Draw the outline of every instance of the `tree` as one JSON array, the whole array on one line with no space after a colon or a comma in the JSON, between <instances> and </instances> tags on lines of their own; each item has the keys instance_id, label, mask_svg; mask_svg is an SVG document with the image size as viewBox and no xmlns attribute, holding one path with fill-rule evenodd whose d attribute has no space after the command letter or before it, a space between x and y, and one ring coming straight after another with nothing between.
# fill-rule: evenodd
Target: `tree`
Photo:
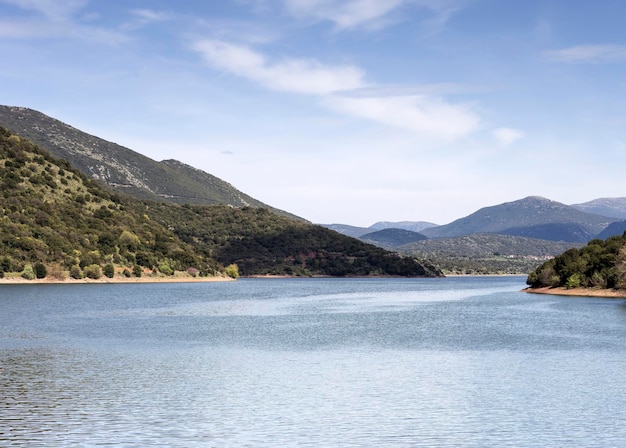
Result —
<instances>
[{"instance_id":1,"label":"tree","mask_svg":"<svg viewBox=\"0 0 626 448\"><path fill-rule=\"evenodd\" d=\"M229 264L225 269L225 271L226 275L234 279L240 278L239 277L239 270L237 264Z\"/></svg>"},{"instance_id":2,"label":"tree","mask_svg":"<svg viewBox=\"0 0 626 448\"><path fill-rule=\"evenodd\" d=\"M46 277L47 275L47 270L46 266L42 263L40 262L36 262L33 268L35 275L37 279L42 279Z\"/></svg>"},{"instance_id":3,"label":"tree","mask_svg":"<svg viewBox=\"0 0 626 448\"><path fill-rule=\"evenodd\" d=\"M92 264L87 266L84 268L84 275L88 278L94 279L98 279L102 277L102 270L100 266L96 264Z\"/></svg>"},{"instance_id":4,"label":"tree","mask_svg":"<svg viewBox=\"0 0 626 448\"><path fill-rule=\"evenodd\" d=\"M115 274L115 269L113 265L114 264L108 263L103 268L103 273L106 277L111 278L113 278Z\"/></svg>"},{"instance_id":5,"label":"tree","mask_svg":"<svg viewBox=\"0 0 626 448\"><path fill-rule=\"evenodd\" d=\"M24 279L31 280L35 279L36 277L35 273L31 264L26 264L21 274L21 275Z\"/></svg>"}]
</instances>

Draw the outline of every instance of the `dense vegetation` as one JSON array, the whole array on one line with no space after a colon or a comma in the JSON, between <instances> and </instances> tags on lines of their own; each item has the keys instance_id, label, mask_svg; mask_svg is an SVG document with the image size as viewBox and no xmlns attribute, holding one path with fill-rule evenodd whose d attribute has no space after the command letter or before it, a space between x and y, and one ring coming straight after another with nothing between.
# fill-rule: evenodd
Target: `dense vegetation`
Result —
<instances>
[{"instance_id":1,"label":"dense vegetation","mask_svg":"<svg viewBox=\"0 0 626 448\"><path fill-rule=\"evenodd\" d=\"M444 238L420 241L397 248L400 253L425 259L437 266L446 274L521 274L526 275L534 270L544 261L573 247L580 247L579 243L556 242L515 236L482 233L450 238Z\"/></svg>"},{"instance_id":2,"label":"dense vegetation","mask_svg":"<svg viewBox=\"0 0 626 448\"><path fill-rule=\"evenodd\" d=\"M67 270L72 276L97 275L97 267L108 266L104 273L110 273L110 264L126 269L135 275L141 275L142 270L156 268L165 273L192 268L203 274L214 274L219 267L213 259L199 255L191 246L183 242L170 230L128 207L127 200L106 191L64 161L55 159L29 141L11 134L0 127L0 272L20 272L32 265L53 267L52 271L58 275Z\"/></svg>"},{"instance_id":3,"label":"dense vegetation","mask_svg":"<svg viewBox=\"0 0 626 448\"><path fill-rule=\"evenodd\" d=\"M621 236L614 236L605 240L597 239L591 241L585 246L579 249L571 249L556 257L544 263L528 276L527 282L532 288L545 287L562 287L571 288L586 287L626 289L626 232Z\"/></svg>"},{"instance_id":4,"label":"dense vegetation","mask_svg":"<svg viewBox=\"0 0 626 448\"><path fill-rule=\"evenodd\" d=\"M440 271L427 263L421 263L411 257L404 257L322 227L276 215L265 209L246 207L240 209L227 206L197 206L193 205L175 206L153 203L147 206L148 212L158 221L174 231L184 241L192 245L202 253L225 265L238 264L241 275L298 275L365 276L370 275L415 276L441 276Z\"/></svg>"},{"instance_id":5,"label":"dense vegetation","mask_svg":"<svg viewBox=\"0 0 626 448\"><path fill-rule=\"evenodd\" d=\"M210 275L223 271L230 276L262 274L356 276L369 275L437 276L440 272L409 257L403 257L314 225L275 214L264 209L248 207L240 209L228 206L181 205L139 200L107 191L75 169L67 162L56 159L30 142L0 128L0 272L21 272L25 278L44 277L48 275L82 277L112 276L116 270L140 277L144 270L171 276L175 271L186 271L193 275Z\"/></svg>"}]
</instances>

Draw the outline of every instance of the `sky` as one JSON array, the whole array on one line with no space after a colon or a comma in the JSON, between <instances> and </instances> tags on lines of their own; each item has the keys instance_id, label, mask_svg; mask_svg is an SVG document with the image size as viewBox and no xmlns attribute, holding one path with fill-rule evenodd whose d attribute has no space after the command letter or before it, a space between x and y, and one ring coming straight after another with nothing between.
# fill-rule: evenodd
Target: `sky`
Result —
<instances>
[{"instance_id":1,"label":"sky","mask_svg":"<svg viewBox=\"0 0 626 448\"><path fill-rule=\"evenodd\" d=\"M581 203L600 197L626 197L626 32L623 25L626 3L622 0L229 0L0 0L0 104L33 108L87 132L129 148L157 160L176 159L221 178L252 197L316 223L339 223L366 227L378 221L426 221L444 225L481 208L536 195L567 204Z\"/></svg>"}]
</instances>

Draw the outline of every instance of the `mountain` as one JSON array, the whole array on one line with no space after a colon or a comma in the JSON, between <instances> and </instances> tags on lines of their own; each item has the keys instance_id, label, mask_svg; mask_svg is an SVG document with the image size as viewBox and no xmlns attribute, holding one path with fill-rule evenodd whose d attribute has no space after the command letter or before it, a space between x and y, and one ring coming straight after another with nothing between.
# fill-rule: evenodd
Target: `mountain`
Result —
<instances>
[{"instance_id":1,"label":"mountain","mask_svg":"<svg viewBox=\"0 0 626 448\"><path fill-rule=\"evenodd\" d=\"M53 268L57 272L111 269L126 269L129 273L148 269L168 276L179 270L204 275L233 272L228 265L237 265L240 275L363 276L442 276L441 271L427 263L421 263L412 257L405 257L318 226L276 214L264 208L248 207L237 208L227 205L183 205L158 201L141 200L109 191L71 166L69 162L55 158L29 141L0 128L0 273L25 270L31 264Z\"/></svg>"},{"instance_id":2,"label":"mountain","mask_svg":"<svg viewBox=\"0 0 626 448\"><path fill-rule=\"evenodd\" d=\"M376 245L376 238L362 238L364 235L373 233L380 230L393 229L399 229L418 233L424 229L438 226L436 224L420 221L416 222L412 221L394 222L384 221L380 221L367 228L342 224L320 224L322 226L348 236L365 240L370 240ZM396 232L396 235L400 235L402 232Z\"/></svg>"},{"instance_id":3,"label":"mountain","mask_svg":"<svg viewBox=\"0 0 626 448\"><path fill-rule=\"evenodd\" d=\"M17 135L30 140L54 156L65 160L89 177L98 180L112 189L138 198L184 204L199 204L203 205L224 204L236 207L249 206L267 208L279 213L295 217L284 212L273 208L241 192L228 183L210 174L175 160L166 160L158 162L130 149L88 134L35 110L21 107L0 106L0 125L10 130Z\"/></svg>"},{"instance_id":4,"label":"mountain","mask_svg":"<svg viewBox=\"0 0 626 448\"><path fill-rule=\"evenodd\" d=\"M425 229L439 226L433 223L422 221L416 221L418 222L410 221L395 222L383 221L379 221L368 228L374 230L382 230L391 228L408 230L414 232L420 232Z\"/></svg>"},{"instance_id":5,"label":"mountain","mask_svg":"<svg viewBox=\"0 0 626 448\"><path fill-rule=\"evenodd\" d=\"M371 229L367 228L348 225L342 224L320 224L321 226L347 236L358 238L362 235L366 234L371 232Z\"/></svg>"},{"instance_id":6,"label":"mountain","mask_svg":"<svg viewBox=\"0 0 626 448\"><path fill-rule=\"evenodd\" d=\"M146 209L155 220L169 228L184 241L195 246L203 253L213 256L224 265L236 263L242 275L292 275L309 276L314 275L337 276L383 276L436 277L442 275L441 271L429 263L419 261L412 257L405 257L323 227L277 215L265 209L246 207L238 209L227 206L198 206L192 205L178 206L162 203L152 203Z\"/></svg>"},{"instance_id":7,"label":"mountain","mask_svg":"<svg viewBox=\"0 0 626 448\"><path fill-rule=\"evenodd\" d=\"M475 233L503 233L510 232L520 236L523 228L527 229L528 235L542 234L555 241L564 240L564 238L572 238L571 228L565 233L553 232L554 228L539 227L554 224L571 224L578 225L583 232L591 238L606 228L614 219L580 211L570 206L536 196L532 196L523 199L494 206L483 208L468 216L457 220L449 224L433 228L425 229L421 233L430 238L440 238L467 235ZM581 241L577 235L574 241Z\"/></svg>"},{"instance_id":8,"label":"mountain","mask_svg":"<svg viewBox=\"0 0 626 448\"><path fill-rule=\"evenodd\" d=\"M385 228L385 229L363 235L358 238L363 241L372 243L385 248L394 248L418 241L427 239L425 236L419 233L407 230L396 228Z\"/></svg>"},{"instance_id":9,"label":"mountain","mask_svg":"<svg viewBox=\"0 0 626 448\"><path fill-rule=\"evenodd\" d=\"M587 242L594 238L596 235L590 232L581 225L576 223L551 223L547 224L542 224L525 227L514 227L498 232L503 235L519 236L523 237L553 241L578 242Z\"/></svg>"},{"instance_id":10,"label":"mountain","mask_svg":"<svg viewBox=\"0 0 626 448\"><path fill-rule=\"evenodd\" d=\"M597 238L602 239L606 239L613 236L619 236L623 235L626 231L626 220L622 221L618 221L612 223L597 236Z\"/></svg>"},{"instance_id":11,"label":"mountain","mask_svg":"<svg viewBox=\"0 0 626 448\"><path fill-rule=\"evenodd\" d=\"M626 197L621 197L619 198L601 198L583 203L570 205L573 207L585 212L613 218L626 219Z\"/></svg>"}]
</instances>

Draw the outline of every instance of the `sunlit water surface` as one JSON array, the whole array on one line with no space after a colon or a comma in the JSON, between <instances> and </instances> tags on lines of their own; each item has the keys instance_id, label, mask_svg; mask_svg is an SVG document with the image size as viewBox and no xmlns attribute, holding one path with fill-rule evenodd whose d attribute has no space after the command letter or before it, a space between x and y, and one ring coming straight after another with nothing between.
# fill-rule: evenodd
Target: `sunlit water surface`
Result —
<instances>
[{"instance_id":1,"label":"sunlit water surface","mask_svg":"<svg viewBox=\"0 0 626 448\"><path fill-rule=\"evenodd\" d=\"M333 447L544 446L626 447L626 308L624 300L544 296L521 293L524 277L497 278L399 279L247 279L229 283L115 285L4 285L0 287L0 446L170 446L175 447L316 446Z\"/></svg>"}]
</instances>

